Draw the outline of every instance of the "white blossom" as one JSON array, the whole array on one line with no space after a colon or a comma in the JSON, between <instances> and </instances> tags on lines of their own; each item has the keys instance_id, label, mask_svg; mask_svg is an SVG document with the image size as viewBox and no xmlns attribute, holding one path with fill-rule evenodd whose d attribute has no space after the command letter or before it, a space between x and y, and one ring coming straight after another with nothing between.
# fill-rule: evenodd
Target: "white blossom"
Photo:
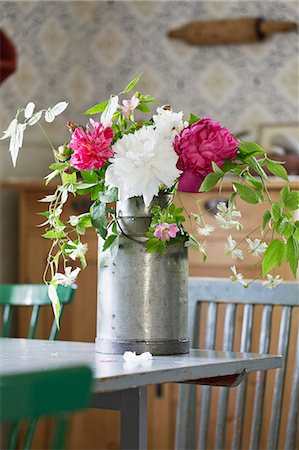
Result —
<instances>
[{"instance_id":1,"label":"white blossom","mask_svg":"<svg viewBox=\"0 0 299 450\"><path fill-rule=\"evenodd\" d=\"M248 238L246 241L248 243L249 247L249 252L250 252L252 256L254 256L258 257L264 254L267 248L267 244L266 243L262 243L261 240L257 239L256 238L253 242L252 240Z\"/></svg>"},{"instance_id":2,"label":"white blossom","mask_svg":"<svg viewBox=\"0 0 299 450\"><path fill-rule=\"evenodd\" d=\"M72 215L69 219L70 219L69 222L73 227L76 227L78 225L79 221L79 216Z\"/></svg>"},{"instance_id":3,"label":"white blossom","mask_svg":"<svg viewBox=\"0 0 299 450\"><path fill-rule=\"evenodd\" d=\"M227 244L225 244L225 250L227 255L234 259L234 258L238 258L242 260L244 259L243 253L242 250L236 248L236 241L234 240L233 239L231 235L227 237Z\"/></svg>"},{"instance_id":4,"label":"white blossom","mask_svg":"<svg viewBox=\"0 0 299 450\"><path fill-rule=\"evenodd\" d=\"M73 286L79 273L81 269L79 268L72 270L72 267L66 267L65 269L65 273L56 273L53 278L58 284L65 286Z\"/></svg>"},{"instance_id":5,"label":"white blossom","mask_svg":"<svg viewBox=\"0 0 299 450\"><path fill-rule=\"evenodd\" d=\"M230 280L233 282L238 282L242 284L242 285L247 287L247 283L245 282L243 278L244 278L242 274L237 272L236 266L235 265L231 267L231 272L232 270L233 274L234 275L230 276Z\"/></svg>"},{"instance_id":6,"label":"white blossom","mask_svg":"<svg viewBox=\"0 0 299 450\"><path fill-rule=\"evenodd\" d=\"M66 253L69 254L70 258L74 260L77 258L83 258L87 251L88 247L88 245L80 242L76 244L76 243L70 241L69 243L68 241L68 246L71 247L65 250Z\"/></svg>"},{"instance_id":7,"label":"white blossom","mask_svg":"<svg viewBox=\"0 0 299 450\"><path fill-rule=\"evenodd\" d=\"M198 227L197 230L198 234L205 236L209 236L215 229L215 227L213 225L207 224L203 227Z\"/></svg>"},{"instance_id":8,"label":"white blossom","mask_svg":"<svg viewBox=\"0 0 299 450\"><path fill-rule=\"evenodd\" d=\"M113 158L109 159L111 163L107 169L106 174L106 184L118 188L120 199L123 200L136 196L143 196L146 206L150 206L149 205L154 196L158 195L160 185L163 184L170 188L181 173L176 166L178 158L173 148L171 139L167 139L163 137L155 131L154 127L144 127L132 134L125 135L113 145L113 149L115 153Z\"/></svg>"},{"instance_id":9,"label":"white blossom","mask_svg":"<svg viewBox=\"0 0 299 450\"><path fill-rule=\"evenodd\" d=\"M113 116L117 109L119 105L118 106L119 97L117 96L111 96L106 107L101 116L101 122L104 127L107 127L110 123L112 120Z\"/></svg>"},{"instance_id":10,"label":"white blossom","mask_svg":"<svg viewBox=\"0 0 299 450\"><path fill-rule=\"evenodd\" d=\"M237 220L235 220L236 218L241 217L241 213L234 208L236 207L230 208L232 207L227 207L225 203L224 202L220 202L217 206L218 211L215 216L217 222L220 227L226 229L230 229L235 227L237 230L241 230L243 227L241 223Z\"/></svg>"},{"instance_id":11,"label":"white blossom","mask_svg":"<svg viewBox=\"0 0 299 450\"><path fill-rule=\"evenodd\" d=\"M278 285L283 281L283 277L282 279L279 275L274 276L270 274L267 274L267 280L263 282L262 283L262 284L270 289L274 288Z\"/></svg>"},{"instance_id":12,"label":"white blossom","mask_svg":"<svg viewBox=\"0 0 299 450\"><path fill-rule=\"evenodd\" d=\"M174 134L178 133L182 130L184 126L183 121L183 112L176 113L172 111L169 107L161 107L157 108L157 114L153 115L153 119L157 132L163 136L169 138L173 139Z\"/></svg>"},{"instance_id":13,"label":"white blossom","mask_svg":"<svg viewBox=\"0 0 299 450\"><path fill-rule=\"evenodd\" d=\"M26 106L24 111L24 115L26 119L30 118L33 114L35 108L35 104L33 102L29 102Z\"/></svg>"}]
</instances>

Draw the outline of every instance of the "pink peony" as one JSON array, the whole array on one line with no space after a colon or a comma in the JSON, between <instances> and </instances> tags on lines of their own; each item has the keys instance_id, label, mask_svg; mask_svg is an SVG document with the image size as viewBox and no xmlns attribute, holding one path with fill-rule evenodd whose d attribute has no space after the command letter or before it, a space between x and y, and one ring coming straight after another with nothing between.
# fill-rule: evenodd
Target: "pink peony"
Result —
<instances>
[{"instance_id":1,"label":"pink peony","mask_svg":"<svg viewBox=\"0 0 299 450\"><path fill-rule=\"evenodd\" d=\"M69 145L74 151L71 158L70 163L71 166L79 170L89 170L101 168L109 158L113 156L113 150L109 147L113 139L113 131L111 127L104 128L103 125L90 119L91 124L93 125L94 131L90 130L89 125L86 126L86 133L82 128L78 127L74 131Z\"/></svg>"},{"instance_id":2,"label":"pink peony","mask_svg":"<svg viewBox=\"0 0 299 450\"><path fill-rule=\"evenodd\" d=\"M176 224L173 224L163 223L158 225L157 225L155 230L154 232L154 236L157 238L164 240L169 240L169 238L175 238L177 233L179 230L179 229Z\"/></svg>"},{"instance_id":3,"label":"pink peony","mask_svg":"<svg viewBox=\"0 0 299 450\"><path fill-rule=\"evenodd\" d=\"M204 118L183 129L178 137L176 136L174 142L174 148L179 157L177 168L183 171L179 179L178 187L181 191L190 192L198 192L204 178L213 171L212 164L213 161L221 168L225 159L234 159L237 153L237 149L238 141L228 129L221 126L219 122L214 122L208 118Z\"/></svg>"}]
</instances>

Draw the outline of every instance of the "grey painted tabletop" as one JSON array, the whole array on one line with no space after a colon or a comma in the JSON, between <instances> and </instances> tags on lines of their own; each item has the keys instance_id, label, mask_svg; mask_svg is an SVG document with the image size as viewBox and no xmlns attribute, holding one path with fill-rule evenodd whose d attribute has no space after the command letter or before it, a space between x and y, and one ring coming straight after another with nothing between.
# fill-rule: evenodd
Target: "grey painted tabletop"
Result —
<instances>
[{"instance_id":1,"label":"grey painted tabletop","mask_svg":"<svg viewBox=\"0 0 299 450\"><path fill-rule=\"evenodd\" d=\"M40 340L0 338L0 375L40 370L45 370L65 367L73 365L87 365L92 368L94 375L94 393L107 392L118 390L128 389L151 384L158 384L168 382L175 382L222 376L240 373L244 371L252 371L265 370L282 367L282 358L277 355L265 355L250 353L220 352L201 350L191 350L189 354L173 356L158 356L144 363L126 362L121 355L108 355L95 353L95 344L89 343Z\"/></svg>"}]
</instances>

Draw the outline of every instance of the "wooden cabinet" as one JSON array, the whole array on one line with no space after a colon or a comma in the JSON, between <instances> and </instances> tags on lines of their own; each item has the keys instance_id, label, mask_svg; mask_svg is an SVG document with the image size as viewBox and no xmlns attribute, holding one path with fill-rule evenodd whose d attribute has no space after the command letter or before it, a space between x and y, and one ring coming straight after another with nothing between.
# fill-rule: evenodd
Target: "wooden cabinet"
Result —
<instances>
[{"instance_id":1,"label":"wooden cabinet","mask_svg":"<svg viewBox=\"0 0 299 450\"><path fill-rule=\"evenodd\" d=\"M36 226L43 221L37 213L46 209L45 204L37 202L52 188L42 186L42 182L18 185L4 184L4 188L19 189L19 281L24 283L41 282L48 250L49 242L41 237L42 229ZM73 304L65 308L59 340L85 341L94 342L96 331L96 318L97 240L94 230L88 230L83 242L88 243L88 268L80 273L78 281L79 286ZM119 445L119 413L112 411L91 410L76 415L73 421L69 445L69 449L117 449ZM175 385L170 384L161 387L151 386L149 390L149 448L155 450L173 449L174 441L177 389ZM217 228L212 235L204 238L207 243L208 260L203 264L202 257L198 252L191 250L189 256L191 276L230 277L230 267L234 262L224 254L224 246L227 230ZM201 209L206 212L204 218L206 222L216 226L214 215L217 201L227 201L231 193L231 183L225 183L221 193L214 191L203 194L190 194L180 193L176 200L178 206L181 202L188 213L195 211L199 200ZM249 205L241 201L237 205L242 214L241 222L244 226L242 231L229 230L236 240L243 239L249 231L258 226L267 205ZM238 261L237 267L249 278L259 276L260 268L255 265L256 259L247 257L244 262ZM38 332L38 337L46 339L52 318L52 312L48 311L41 316ZM65 209L66 216L87 211L88 205L71 198ZM20 336L24 335L26 316L24 311L19 317L18 327ZM277 199L281 183L274 183L270 189L272 198ZM285 279L292 279L288 267L283 267L283 275ZM186 228L196 234L193 224L187 218ZM260 236L258 230L255 236Z\"/></svg>"}]
</instances>

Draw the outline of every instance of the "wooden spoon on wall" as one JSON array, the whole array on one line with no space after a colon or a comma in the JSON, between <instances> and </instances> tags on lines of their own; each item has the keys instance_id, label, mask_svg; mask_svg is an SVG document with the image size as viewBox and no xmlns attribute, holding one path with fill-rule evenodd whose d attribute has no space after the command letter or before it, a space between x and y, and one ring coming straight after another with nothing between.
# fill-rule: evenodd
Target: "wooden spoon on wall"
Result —
<instances>
[{"instance_id":1,"label":"wooden spoon on wall","mask_svg":"<svg viewBox=\"0 0 299 450\"><path fill-rule=\"evenodd\" d=\"M178 38L184 40L191 45L213 45L234 44L251 43L261 41L275 33L282 32L291 32L297 30L297 23L289 21L280 22L270 21L266 21L261 18L244 18L240 19L235 19L215 21L199 21L190 23L180 28L169 31L168 36L171 38Z\"/></svg>"}]
</instances>

